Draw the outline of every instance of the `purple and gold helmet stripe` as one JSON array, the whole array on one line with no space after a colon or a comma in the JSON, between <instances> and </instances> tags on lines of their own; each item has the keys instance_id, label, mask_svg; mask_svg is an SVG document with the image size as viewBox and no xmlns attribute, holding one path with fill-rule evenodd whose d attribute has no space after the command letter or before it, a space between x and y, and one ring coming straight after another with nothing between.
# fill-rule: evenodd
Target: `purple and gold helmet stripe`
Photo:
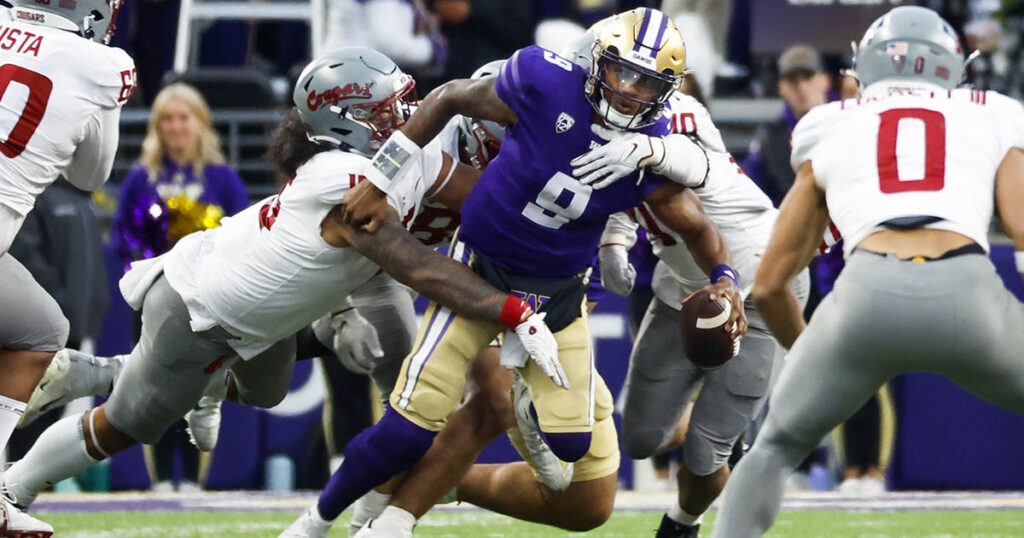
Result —
<instances>
[{"instance_id":1,"label":"purple and gold helmet stripe","mask_svg":"<svg viewBox=\"0 0 1024 538\"><path fill-rule=\"evenodd\" d=\"M661 11L650 9L646 9L642 23L635 42L633 50L638 53L643 46L651 51L650 54L652 58L656 57L658 51L668 23L667 17Z\"/></svg>"},{"instance_id":2,"label":"purple and gold helmet stripe","mask_svg":"<svg viewBox=\"0 0 1024 538\"><path fill-rule=\"evenodd\" d=\"M642 42L644 35L648 28L651 17L652 10L646 10L644 17L633 48L634 52L639 52Z\"/></svg>"},{"instance_id":3,"label":"purple and gold helmet stripe","mask_svg":"<svg viewBox=\"0 0 1024 538\"><path fill-rule=\"evenodd\" d=\"M660 18L659 29L650 53L652 58L656 58L657 55L661 47L661 43L668 23L668 19L661 12L657 12Z\"/></svg>"}]
</instances>

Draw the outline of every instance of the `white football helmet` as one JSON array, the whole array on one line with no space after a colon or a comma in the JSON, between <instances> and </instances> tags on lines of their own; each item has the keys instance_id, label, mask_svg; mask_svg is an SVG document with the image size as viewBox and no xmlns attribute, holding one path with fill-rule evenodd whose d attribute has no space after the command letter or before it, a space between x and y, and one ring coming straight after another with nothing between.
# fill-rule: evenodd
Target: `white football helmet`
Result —
<instances>
[{"instance_id":1,"label":"white football helmet","mask_svg":"<svg viewBox=\"0 0 1024 538\"><path fill-rule=\"evenodd\" d=\"M402 126L410 114L410 104L415 101L415 80L406 74L387 56L370 48L353 46L339 48L314 59L300 74L293 93L293 102L301 118L312 130L309 136L312 141L335 144L367 156L372 156L394 131Z\"/></svg>"}]
</instances>

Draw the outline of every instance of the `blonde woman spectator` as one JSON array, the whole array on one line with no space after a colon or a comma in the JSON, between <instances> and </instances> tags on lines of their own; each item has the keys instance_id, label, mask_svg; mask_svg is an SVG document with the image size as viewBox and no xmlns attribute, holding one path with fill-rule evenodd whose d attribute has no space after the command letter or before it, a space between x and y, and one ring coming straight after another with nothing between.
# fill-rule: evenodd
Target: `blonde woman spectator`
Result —
<instances>
[{"instance_id":1,"label":"blonde woman spectator","mask_svg":"<svg viewBox=\"0 0 1024 538\"><path fill-rule=\"evenodd\" d=\"M243 181L235 171L225 164L218 137L212 126L210 110L206 102L196 89L184 83L174 83L161 90L155 98L139 162L130 170L123 180L111 233L111 241L125 268L133 261L165 253L180 237L197 230L217 226L221 217L237 213L250 203Z\"/></svg>"}]
</instances>

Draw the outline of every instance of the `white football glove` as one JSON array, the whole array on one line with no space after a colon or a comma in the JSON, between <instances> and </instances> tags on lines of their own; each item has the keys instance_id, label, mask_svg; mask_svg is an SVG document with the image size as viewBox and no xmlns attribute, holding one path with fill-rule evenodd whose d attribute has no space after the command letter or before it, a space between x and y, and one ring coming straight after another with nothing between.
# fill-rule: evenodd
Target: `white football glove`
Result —
<instances>
[{"instance_id":1,"label":"white football glove","mask_svg":"<svg viewBox=\"0 0 1024 538\"><path fill-rule=\"evenodd\" d=\"M351 308L331 317L331 324L333 331L333 347L337 356L345 368L355 373L362 374L369 374L377 363L384 355L377 330L359 312L356 308Z\"/></svg>"},{"instance_id":2,"label":"white football glove","mask_svg":"<svg viewBox=\"0 0 1024 538\"><path fill-rule=\"evenodd\" d=\"M601 273L601 285L607 290L624 297L629 295L634 286L637 272L629 262L628 251L625 246L617 244L602 245L599 250L599 265Z\"/></svg>"},{"instance_id":3,"label":"white football glove","mask_svg":"<svg viewBox=\"0 0 1024 538\"><path fill-rule=\"evenodd\" d=\"M601 189L630 174L635 172L641 168L659 163L665 158L665 148L663 140L659 137L652 137L639 133L613 130L595 124L591 126L593 132L609 142L601 146L575 158L570 163L573 168L573 175L579 179L581 183L589 185L595 189Z\"/></svg>"},{"instance_id":4,"label":"white football glove","mask_svg":"<svg viewBox=\"0 0 1024 538\"><path fill-rule=\"evenodd\" d=\"M549 376L556 385L568 389L569 383L567 376L558 359L558 344L550 330L544 322L545 313L535 313L515 327L514 331L508 331L502 343L501 364L507 368L513 369L524 366L528 356L533 359L545 374Z\"/></svg>"}]
</instances>

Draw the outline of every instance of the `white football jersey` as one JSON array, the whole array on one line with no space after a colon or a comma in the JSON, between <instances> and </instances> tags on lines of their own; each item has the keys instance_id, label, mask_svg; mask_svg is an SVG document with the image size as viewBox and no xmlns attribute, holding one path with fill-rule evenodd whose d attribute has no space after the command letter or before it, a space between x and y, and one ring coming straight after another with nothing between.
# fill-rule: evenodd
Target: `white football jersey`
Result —
<instances>
[{"instance_id":1,"label":"white football jersey","mask_svg":"<svg viewBox=\"0 0 1024 538\"><path fill-rule=\"evenodd\" d=\"M844 239L846 255L863 239L881 228L883 222L902 217L929 216L942 219L926 227L954 231L972 239L988 251L987 229L993 213L995 172L1011 147L1024 148L1024 106L996 92L961 89L949 91L933 85L894 85L881 82L868 87L861 98L830 103L811 110L798 124L793 132L791 162L795 170L810 160L818 184L825 192L829 215Z\"/></svg>"},{"instance_id":2,"label":"white football jersey","mask_svg":"<svg viewBox=\"0 0 1024 538\"><path fill-rule=\"evenodd\" d=\"M733 258L733 267L740 275L742 288L748 287L753 278L762 253L767 245L778 212L772 205L770 200L745 174L728 151L706 108L695 99L677 91L670 99L667 114L672 120L673 132L695 137L707 151L710 167L706 180L701 184L692 186L708 217L718 228ZM646 206L641 206L626 213L647 230L654 252L663 263L658 263L652 284L657 297L670 306L681 309L681 300L691 292L708 283L708 277L692 257L683 239L658 220Z\"/></svg>"},{"instance_id":3,"label":"white football jersey","mask_svg":"<svg viewBox=\"0 0 1024 538\"><path fill-rule=\"evenodd\" d=\"M0 19L0 203L23 215L31 210L37 196L71 165L76 148L85 140L101 136L114 136L112 147L103 146L111 153L106 162L112 162L112 154L116 147L116 124L112 133L100 133L98 117L102 112L120 108L134 91L136 76L134 62L123 50L103 45L55 28L13 20L9 10L3 10ZM110 173L108 166L95 172L104 177L89 182L98 186Z\"/></svg>"},{"instance_id":4,"label":"white football jersey","mask_svg":"<svg viewBox=\"0 0 1024 538\"><path fill-rule=\"evenodd\" d=\"M331 209L341 203L347 190L366 178L360 176L369 164L368 158L338 150L317 154L298 169L296 175L280 192L223 221L219 228L186 236L169 253L164 269L168 282L182 297L190 312L192 329L198 332L218 325L240 339L230 343L243 359L251 358L277 341L294 333L341 304L349 293L379 272L379 268L352 247L335 248L321 238L321 223ZM418 175L423 179L410 186L410 190L387 198L407 223L413 219L424 193L438 175L441 167L440 150L437 144L430 144L421 154Z\"/></svg>"}]
</instances>

